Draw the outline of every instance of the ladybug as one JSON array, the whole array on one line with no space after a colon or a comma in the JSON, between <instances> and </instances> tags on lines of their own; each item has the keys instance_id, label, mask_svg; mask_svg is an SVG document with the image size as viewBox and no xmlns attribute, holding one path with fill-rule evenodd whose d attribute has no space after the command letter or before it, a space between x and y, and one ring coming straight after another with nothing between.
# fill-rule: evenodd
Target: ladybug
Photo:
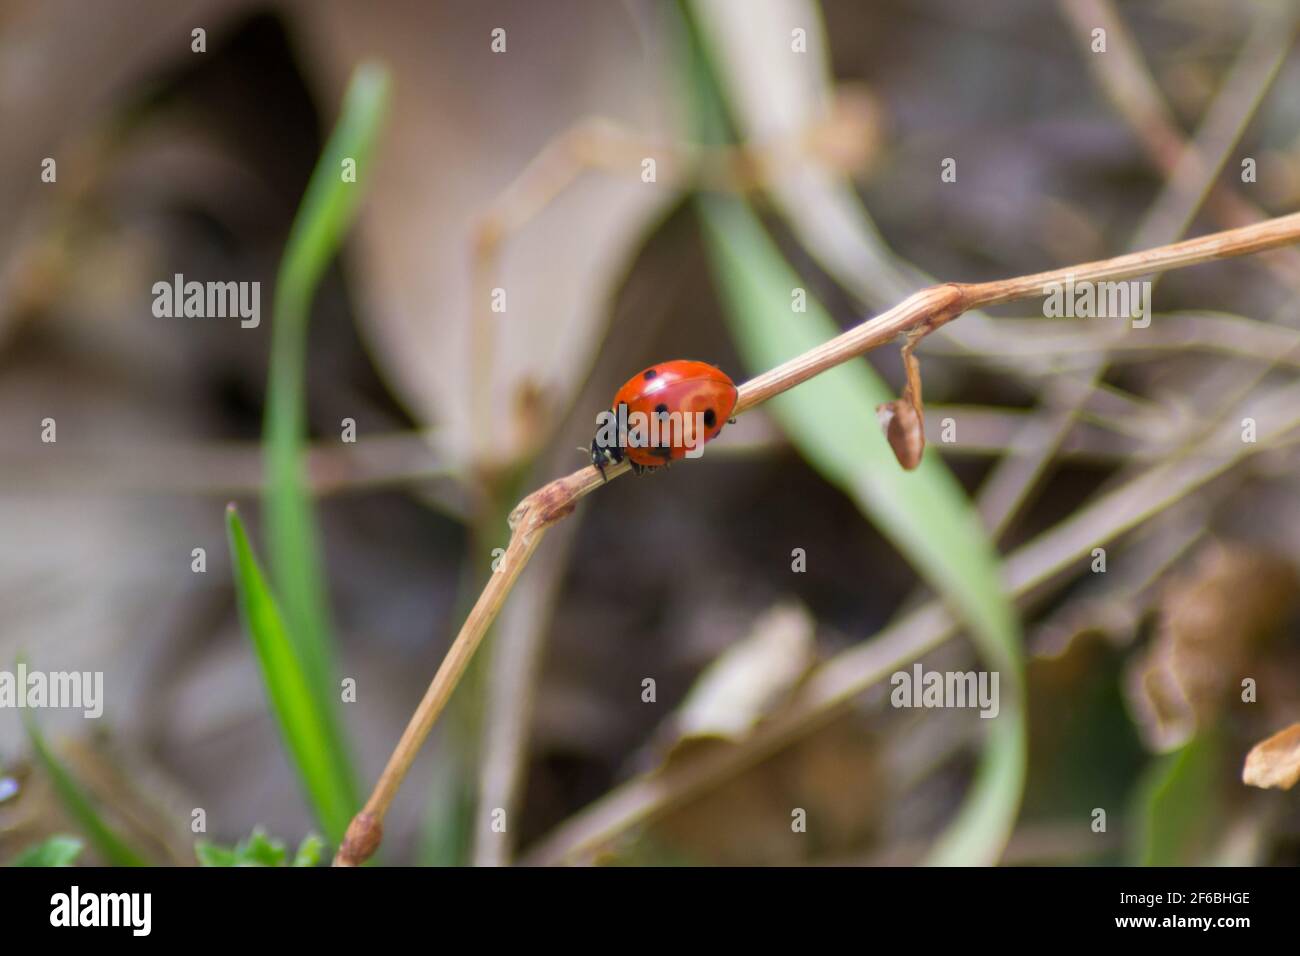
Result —
<instances>
[{"instance_id":1,"label":"ladybug","mask_svg":"<svg viewBox=\"0 0 1300 956\"><path fill-rule=\"evenodd\" d=\"M607 464L621 462L626 454L636 474L685 457L696 457L704 443L717 437L736 406L738 391L732 379L714 365L692 360L673 360L650 366L631 378L615 394L611 409L598 417L598 430L590 449L592 463L603 474Z\"/></svg>"}]
</instances>

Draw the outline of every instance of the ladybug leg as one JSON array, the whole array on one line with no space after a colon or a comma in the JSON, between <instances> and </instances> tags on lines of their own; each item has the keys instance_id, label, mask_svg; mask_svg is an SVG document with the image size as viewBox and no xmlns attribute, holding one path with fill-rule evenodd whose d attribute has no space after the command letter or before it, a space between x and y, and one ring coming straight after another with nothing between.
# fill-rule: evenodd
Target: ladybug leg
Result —
<instances>
[{"instance_id":1,"label":"ladybug leg","mask_svg":"<svg viewBox=\"0 0 1300 956\"><path fill-rule=\"evenodd\" d=\"M650 467L666 467L672 461L672 449L670 445L666 444L662 444L651 450L653 455L661 460L662 464Z\"/></svg>"},{"instance_id":2,"label":"ladybug leg","mask_svg":"<svg viewBox=\"0 0 1300 956\"><path fill-rule=\"evenodd\" d=\"M608 482L608 477L605 471L606 466L611 462L618 463L623 460L623 452L620 447L606 448L599 444L598 438L594 438L592 442L590 452L591 463L600 471L603 481Z\"/></svg>"}]
</instances>

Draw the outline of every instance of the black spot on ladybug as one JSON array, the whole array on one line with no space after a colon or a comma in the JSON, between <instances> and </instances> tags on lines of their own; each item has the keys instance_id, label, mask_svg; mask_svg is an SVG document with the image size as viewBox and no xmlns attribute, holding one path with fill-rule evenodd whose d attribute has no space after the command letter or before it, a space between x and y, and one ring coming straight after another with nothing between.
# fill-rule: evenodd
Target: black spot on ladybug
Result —
<instances>
[{"instance_id":1,"label":"black spot on ladybug","mask_svg":"<svg viewBox=\"0 0 1300 956\"><path fill-rule=\"evenodd\" d=\"M672 448L668 445L662 445L653 449L652 452L655 456L666 460L671 459L672 453Z\"/></svg>"},{"instance_id":2,"label":"black spot on ladybug","mask_svg":"<svg viewBox=\"0 0 1300 956\"><path fill-rule=\"evenodd\" d=\"M717 419L714 409L708 408L704 413L704 420L706 427L711 429L715 426Z\"/></svg>"},{"instance_id":3,"label":"black spot on ladybug","mask_svg":"<svg viewBox=\"0 0 1300 956\"><path fill-rule=\"evenodd\" d=\"M649 369L644 372L644 379L648 381L653 379L657 377L658 372L654 369Z\"/></svg>"},{"instance_id":4,"label":"black spot on ladybug","mask_svg":"<svg viewBox=\"0 0 1300 956\"><path fill-rule=\"evenodd\" d=\"M655 406L654 410L657 414L662 415L667 414L668 410L668 405L661 403Z\"/></svg>"}]
</instances>

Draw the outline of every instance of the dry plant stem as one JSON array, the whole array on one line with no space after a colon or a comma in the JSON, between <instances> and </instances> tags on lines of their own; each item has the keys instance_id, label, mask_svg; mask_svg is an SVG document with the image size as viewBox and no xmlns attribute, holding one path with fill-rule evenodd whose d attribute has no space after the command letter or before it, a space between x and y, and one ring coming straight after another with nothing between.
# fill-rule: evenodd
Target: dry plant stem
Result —
<instances>
[{"instance_id":1,"label":"dry plant stem","mask_svg":"<svg viewBox=\"0 0 1300 956\"><path fill-rule=\"evenodd\" d=\"M1300 212L1261 223L1127 255L1006 280L976 284L948 283L921 290L890 310L740 386L736 416L832 368L908 333L923 336L970 309L1044 294L1044 288L1073 278L1075 282L1118 280L1266 250L1300 241ZM512 536L499 571L493 574L434 677L363 810L354 818L333 865L360 865L380 844L383 818L416 755L515 582L548 527L572 512L578 500L605 483L596 467L589 466L544 486L524 499L510 515ZM630 466L626 462L605 470L609 480L624 474Z\"/></svg>"},{"instance_id":2,"label":"dry plant stem","mask_svg":"<svg viewBox=\"0 0 1300 956\"><path fill-rule=\"evenodd\" d=\"M923 432L924 426L924 411L919 362L914 353L915 349L926 333L922 331L908 333L905 344L900 349L906 376L906 383L902 398L915 406Z\"/></svg>"},{"instance_id":3,"label":"dry plant stem","mask_svg":"<svg viewBox=\"0 0 1300 956\"><path fill-rule=\"evenodd\" d=\"M515 529L505 554L468 616L410 721L363 810L355 817L335 858L334 865L359 865L372 855L381 841L383 819L405 775L437 718L441 713L513 585L539 543L549 522L531 522Z\"/></svg>"}]
</instances>

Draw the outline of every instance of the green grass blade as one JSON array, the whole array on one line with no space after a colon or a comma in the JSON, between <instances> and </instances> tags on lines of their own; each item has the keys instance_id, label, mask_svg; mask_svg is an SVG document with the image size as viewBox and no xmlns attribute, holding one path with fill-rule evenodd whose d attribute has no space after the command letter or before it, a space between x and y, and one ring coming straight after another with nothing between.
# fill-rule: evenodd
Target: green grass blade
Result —
<instances>
[{"instance_id":1,"label":"green grass blade","mask_svg":"<svg viewBox=\"0 0 1300 956\"><path fill-rule=\"evenodd\" d=\"M1207 865L1214 821L1223 819L1223 809L1217 788L1223 763L1223 742L1219 733L1212 728L1199 733L1178 750L1158 757L1144 774L1137 788L1135 862L1144 866Z\"/></svg>"},{"instance_id":2,"label":"green grass blade","mask_svg":"<svg viewBox=\"0 0 1300 956\"><path fill-rule=\"evenodd\" d=\"M285 618L313 689L323 702L334 702L334 652L318 532L303 472L305 432L305 356L309 310L316 287L353 221L387 103L390 85L387 70L374 65L361 65L354 73L343 101L339 120L316 166L294 222L277 278L272 319L272 338L264 438L266 448L268 552L276 590L282 600ZM344 181L344 160L355 161L355 182ZM342 735L333 730L334 746L342 749ZM328 710L331 729L338 726L331 706Z\"/></svg>"},{"instance_id":3,"label":"green grass blade","mask_svg":"<svg viewBox=\"0 0 1300 956\"><path fill-rule=\"evenodd\" d=\"M357 806L352 777L340 751L333 744L327 714L313 688L307 672L258 563L235 507L227 508L227 526L240 613L246 631L252 643L273 712L305 790L327 835L337 846Z\"/></svg>"},{"instance_id":4,"label":"green grass blade","mask_svg":"<svg viewBox=\"0 0 1300 956\"><path fill-rule=\"evenodd\" d=\"M75 837L56 835L21 852L10 864L15 867L68 867L73 866L83 847L83 842Z\"/></svg>"},{"instance_id":5,"label":"green grass blade","mask_svg":"<svg viewBox=\"0 0 1300 956\"><path fill-rule=\"evenodd\" d=\"M1016 617L1000 581L999 559L959 484L932 449L913 473L899 467L877 423L875 405L896 397L865 360L853 360L780 395L766 405L800 453L830 482L845 492L967 624L985 666L1000 673L1001 713L991 720L981 766L965 804L934 850L932 862L943 864L995 863L1014 825L1024 784L1026 753L1021 652ZM709 196L698 200L712 262L734 339L749 370L762 372L837 335L840 331L819 303L809 297L805 314L790 309L791 289L803 285L747 206L732 198Z\"/></svg>"},{"instance_id":6,"label":"green grass blade","mask_svg":"<svg viewBox=\"0 0 1300 956\"><path fill-rule=\"evenodd\" d=\"M36 760L53 783L56 793L67 811L103 857L114 866L147 866L145 858L139 854L111 827L100 816L89 797L68 770L51 750L30 711L23 710L23 722Z\"/></svg>"}]
</instances>

